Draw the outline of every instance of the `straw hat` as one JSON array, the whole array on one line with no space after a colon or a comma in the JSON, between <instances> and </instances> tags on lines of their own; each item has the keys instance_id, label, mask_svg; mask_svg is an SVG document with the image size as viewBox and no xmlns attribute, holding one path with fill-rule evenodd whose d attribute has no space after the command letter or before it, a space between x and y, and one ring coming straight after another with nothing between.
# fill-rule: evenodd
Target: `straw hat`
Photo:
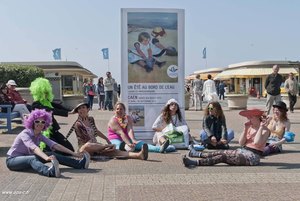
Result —
<instances>
[{"instance_id":1,"label":"straw hat","mask_svg":"<svg viewBox=\"0 0 300 201\"><path fill-rule=\"evenodd\" d=\"M249 117L254 116L261 117L264 113L264 111L257 109L250 109L248 110L244 110L239 112L240 115L245 117Z\"/></svg>"},{"instance_id":2,"label":"straw hat","mask_svg":"<svg viewBox=\"0 0 300 201\"><path fill-rule=\"evenodd\" d=\"M155 27L152 31L151 35L155 37L160 36L161 36L161 37L165 35L166 33L164 29L165 28L159 27Z\"/></svg>"}]
</instances>

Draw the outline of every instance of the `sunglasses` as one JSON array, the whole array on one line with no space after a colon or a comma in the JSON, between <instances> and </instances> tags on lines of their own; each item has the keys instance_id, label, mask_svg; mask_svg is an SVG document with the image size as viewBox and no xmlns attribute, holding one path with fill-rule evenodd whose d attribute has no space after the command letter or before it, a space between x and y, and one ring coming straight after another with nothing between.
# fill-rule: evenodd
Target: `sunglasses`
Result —
<instances>
[{"instance_id":1,"label":"sunglasses","mask_svg":"<svg viewBox=\"0 0 300 201\"><path fill-rule=\"evenodd\" d=\"M212 107L208 107L208 110L213 110L215 108Z\"/></svg>"},{"instance_id":2,"label":"sunglasses","mask_svg":"<svg viewBox=\"0 0 300 201\"><path fill-rule=\"evenodd\" d=\"M34 123L37 124L45 124L46 122L42 120L43 121L35 120Z\"/></svg>"}]
</instances>

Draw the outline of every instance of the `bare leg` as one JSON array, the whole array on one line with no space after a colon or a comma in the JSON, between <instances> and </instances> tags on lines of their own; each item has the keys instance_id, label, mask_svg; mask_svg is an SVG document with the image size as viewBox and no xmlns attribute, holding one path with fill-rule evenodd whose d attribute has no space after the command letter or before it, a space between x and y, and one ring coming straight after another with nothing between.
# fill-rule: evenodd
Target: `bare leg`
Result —
<instances>
[{"instance_id":1,"label":"bare leg","mask_svg":"<svg viewBox=\"0 0 300 201\"><path fill-rule=\"evenodd\" d=\"M136 159L147 160L148 156L148 148L147 144L144 144L140 152L137 153L133 152L128 152L115 149L114 145L105 145L98 143L86 143L81 147L79 151L81 152L86 151L92 155L93 155L96 153L103 156L120 157L122 157L132 159Z\"/></svg>"}]
</instances>

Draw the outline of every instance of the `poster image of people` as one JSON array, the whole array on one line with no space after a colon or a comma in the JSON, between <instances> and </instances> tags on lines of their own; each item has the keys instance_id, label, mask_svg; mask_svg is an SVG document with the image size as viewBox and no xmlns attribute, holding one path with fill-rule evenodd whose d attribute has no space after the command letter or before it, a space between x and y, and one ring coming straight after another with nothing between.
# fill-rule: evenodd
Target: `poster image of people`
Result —
<instances>
[{"instance_id":1,"label":"poster image of people","mask_svg":"<svg viewBox=\"0 0 300 201\"><path fill-rule=\"evenodd\" d=\"M135 126L139 127L144 126L145 121L143 120L145 119L144 116L144 106L135 105L133 106L129 106L129 115L132 117L134 125Z\"/></svg>"},{"instance_id":2,"label":"poster image of people","mask_svg":"<svg viewBox=\"0 0 300 201\"><path fill-rule=\"evenodd\" d=\"M159 12L128 12L127 19L128 45L128 83L159 83L163 82L172 83L177 82L178 76L173 75L177 74L178 66L178 18L177 13Z\"/></svg>"},{"instance_id":3,"label":"poster image of people","mask_svg":"<svg viewBox=\"0 0 300 201\"><path fill-rule=\"evenodd\" d=\"M128 113L134 120L135 132L137 139L152 139L154 133L152 126L167 101L171 98L178 100L180 107L184 106L184 72L184 9L179 9L121 8L121 59L122 88L121 100L124 102L128 109Z\"/></svg>"}]
</instances>

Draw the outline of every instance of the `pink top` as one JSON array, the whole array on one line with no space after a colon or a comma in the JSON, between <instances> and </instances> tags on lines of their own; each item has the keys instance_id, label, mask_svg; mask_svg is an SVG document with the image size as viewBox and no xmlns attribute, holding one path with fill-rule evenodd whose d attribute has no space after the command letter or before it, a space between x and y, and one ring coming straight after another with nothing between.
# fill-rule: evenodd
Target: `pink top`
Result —
<instances>
[{"instance_id":1,"label":"pink top","mask_svg":"<svg viewBox=\"0 0 300 201\"><path fill-rule=\"evenodd\" d=\"M114 130L109 127L108 128L108 139L110 140L117 139L123 141L123 140L119 134L117 134ZM128 134L127 125L124 129L119 122L115 116L114 118L114 122L115 120L118 124L120 126L127 137L129 140L130 138Z\"/></svg>"},{"instance_id":2,"label":"pink top","mask_svg":"<svg viewBox=\"0 0 300 201\"><path fill-rule=\"evenodd\" d=\"M246 137L246 141L245 146L253 149L258 150L263 152L264 150L265 144L266 144L265 142L261 144L254 144L254 139L257 132L258 131L256 131L252 129L248 129Z\"/></svg>"}]
</instances>

